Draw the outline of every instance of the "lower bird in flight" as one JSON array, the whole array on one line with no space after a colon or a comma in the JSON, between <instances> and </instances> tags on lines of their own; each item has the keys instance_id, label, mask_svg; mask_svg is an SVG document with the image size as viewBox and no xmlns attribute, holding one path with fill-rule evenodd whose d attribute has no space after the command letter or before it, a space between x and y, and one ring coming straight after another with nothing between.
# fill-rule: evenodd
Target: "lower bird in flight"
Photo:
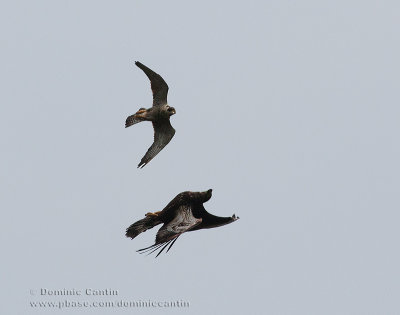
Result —
<instances>
[{"instance_id":1,"label":"lower bird in flight","mask_svg":"<svg viewBox=\"0 0 400 315\"><path fill-rule=\"evenodd\" d=\"M174 115L176 112L174 108L168 105L167 100L168 86L161 76L150 69L141 63L137 61L134 63L141 69L142 69L149 79L151 83L151 87L153 96L153 105L150 109L141 108L133 115L129 116L126 120L125 127L126 128L142 121L152 121L154 132L154 141L140 162L138 167L142 168L148 163L168 144L175 134L175 130L170 123L170 116Z\"/></svg>"},{"instance_id":2,"label":"lower bird in flight","mask_svg":"<svg viewBox=\"0 0 400 315\"><path fill-rule=\"evenodd\" d=\"M212 194L212 190L210 189L204 192L193 192L187 191L179 194L161 211L153 213L147 213L144 218L134 223L126 229L126 237L134 238L141 233L159 224L163 224L157 233L155 243L149 247L138 250L139 253L146 253L150 254L160 249L156 257L160 255L168 245L167 253L180 235L186 232L217 227L231 223L239 219L234 213L231 217L219 217L211 214L206 211L203 204L211 198Z\"/></svg>"}]
</instances>

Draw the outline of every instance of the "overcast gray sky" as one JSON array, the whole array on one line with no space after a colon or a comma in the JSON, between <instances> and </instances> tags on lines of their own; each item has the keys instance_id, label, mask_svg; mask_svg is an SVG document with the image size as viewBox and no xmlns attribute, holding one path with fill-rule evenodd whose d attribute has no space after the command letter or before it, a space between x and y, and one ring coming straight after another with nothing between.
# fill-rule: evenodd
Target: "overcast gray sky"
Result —
<instances>
[{"instance_id":1,"label":"overcast gray sky","mask_svg":"<svg viewBox=\"0 0 400 315\"><path fill-rule=\"evenodd\" d=\"M2 248L1 314L115 314L245 314L396 314L400 313L399 198L400 154L399 139L400 4L396 1L169 1L4 1L0 4L1 66L1 201L2 217L0 229ZM124 237L125 228L148 212L160 210L178 193L187 190L202 191L213 187L213 197L204 207L218 216L240 215L240 220L226 227L183 234L169 253L156 258L134 252L153 243L156 228L131 241ZM148 78L133 63L137 59L163 76L169 85L169 102L178 112L171 120L177 134L166 148L142 170L135 168L153 140L151 123L124 128L125 117L152 103ZM31 301L74 301L189 301L189 308L87 308L48 309L31 307ZM41 290L82 290L82 296L41 296ZM85 289L118 290L118 296L93 297L85 294Z\"/></svg>"}]
</instances>

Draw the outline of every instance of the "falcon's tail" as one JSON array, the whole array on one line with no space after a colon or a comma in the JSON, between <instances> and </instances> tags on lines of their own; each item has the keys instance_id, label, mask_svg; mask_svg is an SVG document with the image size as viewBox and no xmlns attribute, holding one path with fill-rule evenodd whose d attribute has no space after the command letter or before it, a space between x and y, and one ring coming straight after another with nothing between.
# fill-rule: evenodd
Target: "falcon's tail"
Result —
<instances>
[{"instance_id":1,"label":"falcon's tail","mask_svg":"<svg viewBox=\"0 0 400 315\"><path fill-rule=\"evenodd\" d=\"M146 231L146 230L150 229L159 224L163 222L159 221L157 217L151 216L146 216L145 218L138 221L129 226L126 231L126 237L134 238L141 233Z\"/></svg>"},{"instance_id":2,"label":"falcon's tail","mask_svg":"<svg viewBox=\"0 0 400 315\"><path fill-rule=\"evenodd\" d=\"M128 117L127 118L125 124L125 128L126 128L133 125L138 123L144 121L145 119L141 117L136 114L135 114L133 115L132 115Z\"/></svg>"},{"instance_id":3,"label":"falcon's tail","mask_svg":"<svg viewBox=\"0 0 400 315\"><path fill-rule=\"evenodd\" d=\"M144 108L140 108L136 113L126 118L125 127L126 128L130 126L143 121L148 120L147 115L146 117L147 110Z\"/></svg>"}]
</instances>

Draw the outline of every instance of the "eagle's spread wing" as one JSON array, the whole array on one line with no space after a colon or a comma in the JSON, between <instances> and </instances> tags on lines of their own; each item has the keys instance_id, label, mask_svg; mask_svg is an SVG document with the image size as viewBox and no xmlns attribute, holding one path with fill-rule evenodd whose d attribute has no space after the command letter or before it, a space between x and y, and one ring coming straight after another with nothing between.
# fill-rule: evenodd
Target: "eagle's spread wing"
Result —
<instances>
[{"instance_id":1,"label":"eagle's spread wing","mask_svg":"<svg viewBox=\"0 0 400 315\"><path fill-rule=\"evenodd\" d=\"M167 100L168 86L162 77L141 63L137 61L134 63L141 69L142 69L149 79L150 79L152 92L153 94L153 106L164 105L162 104L167 104Z\"/></svg>"},{"instance_id":2,"label":"eagle's spread wing","mask_svg":"<svg viewBox=\"0 0 400 315\"><path fill-rule=\"evenodd\" d=\"M150 254L157 250L161 248L160 252L158 253L156 257L161 254L164 249L170 244L167 253L174 243L181 234L193 228L202 222L202 218L198 219L193 216L192 210L190 206L186 205L182 205L177 209L175 218L171 221L163 225L157 233L156 238L155 244L146 248L138 250L138 252L143 253L148 253Z\"/></svg>"},{"instance_id":3,"label":"eagle's spread wing","mask_svg":"<svg viewBox=\"0 0 400 315\"><path fill-rule=\"evenodd\" d=\"M154 135L154 141L153 143L139 163L138 168L142 168L150 161L168 144L175 134L175 130L170 123L169 118L161 121L153 121Z\"/></svg>"}]
</instances>

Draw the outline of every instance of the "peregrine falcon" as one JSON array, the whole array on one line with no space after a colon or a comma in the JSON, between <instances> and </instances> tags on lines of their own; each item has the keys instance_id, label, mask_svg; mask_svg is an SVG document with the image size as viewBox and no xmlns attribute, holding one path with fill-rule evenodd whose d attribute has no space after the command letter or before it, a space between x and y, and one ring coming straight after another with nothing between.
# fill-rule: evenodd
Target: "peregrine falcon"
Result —
<instances>
[{"instance_id":1,"label":"peregrine falcon","mask_svg":"<svg viewBox=\"0 0 400 315\"><path fill-rule=\"evenodd\" d=\"M231 217L219 217L211 214L206 211L203 204L211 198L213 190L209 189L208 191L202 192L193 192L187 191L179 194L161 211L153 213L146 213L145 218L138 221L129 226L126 231L126 237L134 238L141 233L158 225L163 224L157 233L155 243L149 247L138 250L139 253L146 253L150 254L161 248L156 257L162 253L165 248L169 245L167 253L180 235L186 232L217 227L231 223L239 219L234 213Z\"/></svg>"},{"instance_id":2,"label":"peregrine falcon","mask_svg":"<svg viewBox=\"0 0 400 315\"><path fill-rule=\"evenodd\" d=\"M143 168L148 163L168 144L175 134L175 130L170 123L170 116L174 115L176 112L174 108L168 105L167 100L168 86L161 76L150 69L141 63L137 61L134 63L141 69L142 69L149 79L151 83L151 87L153 96L153 105L150 109L141 108L133 115L129 116L126 120L125 127L126 128L142 121L151 121L154 129L154 141L138 165L138 168Z\"/></svg>"}]
</instances>

